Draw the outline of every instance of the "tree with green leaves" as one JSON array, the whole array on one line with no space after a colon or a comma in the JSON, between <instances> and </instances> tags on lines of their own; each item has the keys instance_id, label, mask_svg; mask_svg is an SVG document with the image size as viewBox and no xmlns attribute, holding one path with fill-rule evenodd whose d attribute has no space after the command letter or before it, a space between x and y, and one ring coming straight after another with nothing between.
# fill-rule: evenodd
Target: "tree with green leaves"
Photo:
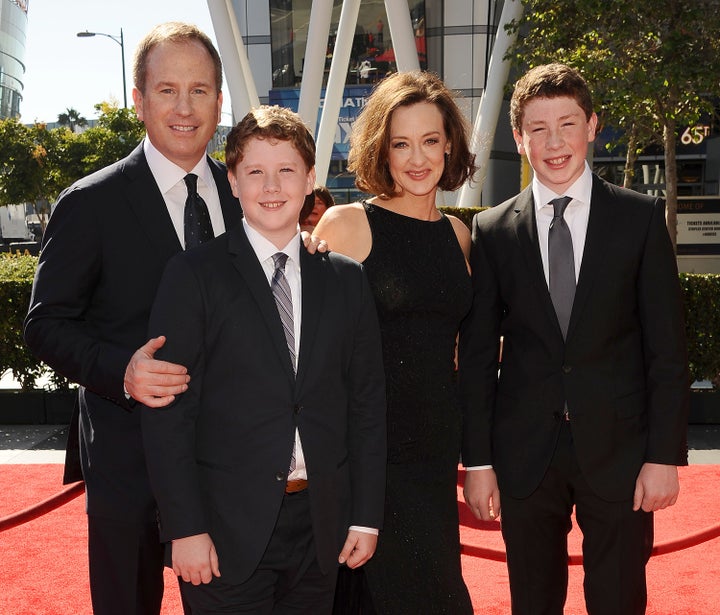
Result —
<instances>
[{"instance_id":1,"label":"tree with green leaves","mask_svg":"<svg viewBox=\"0 0 720 615\"><path fill-rule=\"evenodd\" d=\"M544 0L522 0L525 10L520 21L512 25L520 34L509 54L519 70L554 61L566 63L581 71L593 89L601 123L621 130L623 137L609 146L623 145L627 148L626 185L631 184L635 158L649 145L660 144L664 150L666 221L674 247L677 234L677 171L676 152L679 128L695 125L701 116L713 113L720 81L720 0Z\"/></svg>"},{"instance_id":2,"label":"tree with green leaves","mask_svg":"<svg viewBox=\"0 0 720 615\"><path fill-rule=\"evenodd\" d=\"M88 122L84 117L80 115L78 111L72 108L68 108L65 112L58 115L58 125L68 127L72 132L76 132L76 128L81 128L87 126Z\"/></svg>"},{"instance_id":3,"label":"tree with green leaves","mask_svg":"<svg viewBox=\"0 0 720 615\"><path fill-rule=\"evenodd\" d=\"M23 125L16 119L0 120L0 205L27 203L32 203L37 214L43 231L51 203L56 199L60 191L78 179L114 162L127 155L140 141L144 135L144 125L137 118L134 111L105 103L95 105L100 114L97 124L81 133L77 134L64 127L49 130L45 124Z\"/></svg>"}]
</instances>

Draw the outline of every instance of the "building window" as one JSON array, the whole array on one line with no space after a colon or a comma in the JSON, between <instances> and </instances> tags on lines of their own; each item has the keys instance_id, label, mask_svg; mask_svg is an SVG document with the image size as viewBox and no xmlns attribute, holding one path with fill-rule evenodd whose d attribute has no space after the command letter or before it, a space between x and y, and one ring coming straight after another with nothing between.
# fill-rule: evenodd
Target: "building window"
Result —
<instances>
[{"instance_id":1,"label":"building window","mask_svg":"<svg viewBox=\"0 0 720 615\"><path fill-rule=\"evenodd\" d=\"M272 66L273 88L299 87L301 82L312 0L270 0ZM369 0L361 3L351 53L346 82L352 84L376 82L390 72L396 71L395 57L383 0ZM421 69L427 68L425 32L425 0L410 3L410 12ZM327 84L327 79L334 51L343 0L334 0L326 57L323 85Z\"/></svg>"}]
</instances>

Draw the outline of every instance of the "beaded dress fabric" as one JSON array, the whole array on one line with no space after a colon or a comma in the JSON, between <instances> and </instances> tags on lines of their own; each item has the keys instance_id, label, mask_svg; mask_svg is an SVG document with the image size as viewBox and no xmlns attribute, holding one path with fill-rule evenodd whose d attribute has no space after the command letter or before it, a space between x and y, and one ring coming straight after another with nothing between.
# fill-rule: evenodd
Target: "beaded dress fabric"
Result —
<instances>
[{"instance_id":1,"label":"beaded dress fabric","mask_svg":"<svg viewBox=\"0 0 720 615\"><path fill-rule=\"evenodd\" d=\"M393 615L427 613L460 615L472 613L471 602L461 574L456 484L461 432L461 415L456 393L454 360L456 337L460 322L469 309L472 296L471 283L465 260L451 223L444 215L437 221L425 221L401 215L366 202L364 206L372 234L372 249L364 264L374 295L381 327L388 402L388 467L385 518L376 553L365 567L366 580L376 612Z\"/></svg>"}]
</instances>

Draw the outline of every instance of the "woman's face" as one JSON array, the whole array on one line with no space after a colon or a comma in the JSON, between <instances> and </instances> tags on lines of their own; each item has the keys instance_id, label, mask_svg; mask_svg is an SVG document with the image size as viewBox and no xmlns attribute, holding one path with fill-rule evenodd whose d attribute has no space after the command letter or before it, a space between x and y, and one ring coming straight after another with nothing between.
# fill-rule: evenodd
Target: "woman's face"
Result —
<instances>
[{"instance_id":1,"label":"woman's face","mask_svg":"<svg viewBox=\"0 0 720 615\"><path fill-rule=\"evenodd\" d=\"M395 185L395 191L402 195L425 196L435 192L445 168L445 154L450 152L450 145L445 130L442 115L439 108L433 103L422 102L411 105L399 107L393 113L390 125L390 140L388 154L388 166Z\"/></svg>"}]
</instances>

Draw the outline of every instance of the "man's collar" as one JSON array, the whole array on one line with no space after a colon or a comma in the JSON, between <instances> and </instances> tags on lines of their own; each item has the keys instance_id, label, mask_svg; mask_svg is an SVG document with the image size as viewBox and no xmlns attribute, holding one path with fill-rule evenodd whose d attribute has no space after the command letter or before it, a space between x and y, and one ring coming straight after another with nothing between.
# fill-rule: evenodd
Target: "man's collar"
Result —
<instances>
[{"instance_id":1,"label":"man's collar","mask_svg":"<svg viewBox=\"0 0 720 615\"><path fill-rule=\"evenodd\" d=\"M151 143L150 139L146 136L143 142L143 150L147 161L153 175L163 195L172 188L186 176L187 172L169 159L163 154ZM202 156L191 172L196 174L206 186L214 186L214 180L206 156Z\"/></svg>"}]
</instances>

